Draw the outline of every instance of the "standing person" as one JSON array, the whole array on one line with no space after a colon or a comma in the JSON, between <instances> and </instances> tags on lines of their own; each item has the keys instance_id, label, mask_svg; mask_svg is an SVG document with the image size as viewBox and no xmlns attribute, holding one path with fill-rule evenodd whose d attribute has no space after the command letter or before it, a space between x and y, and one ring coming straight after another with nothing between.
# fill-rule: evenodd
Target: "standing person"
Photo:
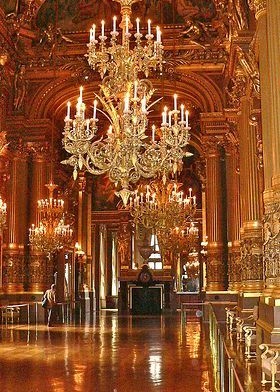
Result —
<instances>
[{"instance_id":1,"label":"standing person","mask_svg":"<svg viewBox=\"0 0 280 392\"><path fill-rule=\"evenodd\" d=\"M54 284L52 284L50 289L46 290L44 296L46 296L48 301L47 303L47 307L46 308L48 313L48 317L47 324L49 327L52 326L52 323L54 316L56 304L56 285Z\"/></svg>"}]
</instances>

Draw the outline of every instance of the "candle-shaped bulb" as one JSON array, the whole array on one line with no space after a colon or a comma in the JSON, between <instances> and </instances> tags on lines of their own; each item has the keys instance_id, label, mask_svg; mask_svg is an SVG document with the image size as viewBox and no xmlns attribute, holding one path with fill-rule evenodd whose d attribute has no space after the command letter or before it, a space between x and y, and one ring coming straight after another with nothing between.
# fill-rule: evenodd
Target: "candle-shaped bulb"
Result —
<instances>
[{"instance_id":1,"label":"candle-shaped bulb","mask_svg":"<svg viewBox=\"0 0 280 392\"><path fill-rule=\"evenodd\" d=\"M183 124L184 120L184 106L185 105L181 104L181 121Z\"/></svg>"},{"instance_id":2,"label":"candle-shaped bulb","mask_svg":"<svg viewBox=\"0 0 280 392\"><path fill-rule=\"evenodd\" d=\"M105 22L103 19L101 22L101 36L104 37L105 35Z\"/></svg>"},{"instance_id":3,"label":"candle-shaped bulb","mask_svg":"<svg viewBox=\"0 0 280 392\"><path fill-rule=\"evenodd\" d=\"M97 100L94 100L93 116L93 119L96 119L96 115L97 105Z\"/></svg>"},{"instance_id":4,"label":"candle-shaped bulb","mask_svg":"<svg viewBox=\"0 0 280 392\"><path fill-rule=\"evenodd\" d=\"M148 35L151 35L151 21L152 20L148 19Z\"/></svg>"},{"instance_id":5,"label":"candle-shaped bulb","mask_svg":"<svg viewBox=\"0 0 280 392\"><path fill-rule=\"evenodd\" d=\"M156 40L159 44L160 43L160 39L161 33L160 28L158 25L156 28Z\"/></svg>"},{"instance_id":6,"label":"candle-shaped bulb","mask_svg":"<svg viewBox=\"0 0 280 392\"><path fill-rule=\"evenodd\" d=\"M69 100L67 103L67 118L70 119L70 113L71 103Z\"/></svg>"},{"instance_id":7,"label":"candle-shaped bulb","mask_svg":"<svg viewBox=\"0 0 280 392\"><path fill-rule=\"evenodd\" d=\"M138 98L137 97L138 83L137 79L134 83L134 99Z\"/></svg>"},{"instance_id":8,"label":"candle-shaped bulb","mask_svg":"<svg viewBox=\"0 0 280 392\"><path fill-rule=\"evenodd\" d=\"M186 127L188 127L188 120L189 122L188 118L189 116L189 112L187 109L185 113L186 117Z\"/></svg>"},{"instance_id":9,"label":"candle-shaped bulb","mask_svg":"<svg viewBox=\"0 0 280 392\"><path fill-rule=\"evenodd\" d=\"M140 19L138 18L136 18L136 31L138 35L140 32Z\"/></svg>"},{"instance_id":10,"label":"candle-shaped bulb","mask_svg":"<svg viewBox=\"0 0 280 392\"><path fill-rule=\"evenodd\" d=\"M174 111L177 111L177 94L174 94Z\"/></svg>"},{"instance_id":11,"label":"candle-shaped bulb","mask_svg":"<svg viewBox=\"0 0 280 392\"><path fill-rule=\"evenodd\" d=\"M115 15L113 18L113 31L115 34L116 30L116 24L117 18Z\"/></svg>"},{"instance_id":12,"label":"candle-shaped bulb","mask_svg":"<svg viewBox=\"0 0 280 392\"><path fill-rule=\"evenodd\" d=\"M90 41L95 41L95 36L96 26L97 25L93 24L91 29L90 30Z\"/></svg>"},{"instance_id":13,"label":"candle-shaped bulb","mask_svg":"<svg viewBox=\"0 0 280 392\"><path fill-rule=\"evenodd\" d=\"M80 103L82 103L82 98L83 86L80 86L80 94L79 99L80 97Z\"/></svg>"}]
</instances>

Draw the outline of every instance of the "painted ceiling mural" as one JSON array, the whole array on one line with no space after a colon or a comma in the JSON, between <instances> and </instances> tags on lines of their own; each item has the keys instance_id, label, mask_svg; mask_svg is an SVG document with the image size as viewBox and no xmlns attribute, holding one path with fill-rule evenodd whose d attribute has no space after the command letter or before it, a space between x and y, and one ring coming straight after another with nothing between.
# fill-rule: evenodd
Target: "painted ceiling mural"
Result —
<instances>
[{"instance_id":1,"label":"painted ceiling mural","mask_svg":"<svg viewBox=\"0 0 280 392\"><path fill-rule=\"evenodd\" d=\"M43 28L50 24L54 24L55 16L56 2L58 5L58 22L60 27L66 30L77 29L84 29L88 23L92 24L94 20L97 23L103 19L110 25L113 15L119 14L120 4L111 0L44 0L39 8L36 22L38 27ZM133 15L141 16L144 21L151 17L153 23L163 23L167 24L178 23L183 23L191 18L199 18L203 22L209 21L215 17L216 11L214 0L144 0L133 5ZM4 9L6 13L18 13L23 6L25 0L0 0L0 6Z\"/></svg>"}]
</instances>

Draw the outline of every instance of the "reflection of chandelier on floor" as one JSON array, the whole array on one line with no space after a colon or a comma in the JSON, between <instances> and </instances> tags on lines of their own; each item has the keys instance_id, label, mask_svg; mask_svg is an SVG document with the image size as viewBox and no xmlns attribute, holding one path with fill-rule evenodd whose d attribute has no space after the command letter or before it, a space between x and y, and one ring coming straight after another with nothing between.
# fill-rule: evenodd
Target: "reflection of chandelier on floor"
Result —
<instances>
[{"instance_id":1,"label":"reflection of chandelier on floor","mask_svg":"<svg viewBox=\"0 0 280 392\"><path fill-rule=\"evenodd\" d=\"M188 113L182 104L178 110L176 93L174 97L174 109L169 111L166 106L163 111L160 132L157 132L155 126L151 126L152 137L150 141L146 135L148 124L148 115L151 108L157 101L151 103L151 99L154 92L151 82L147 79L141 79L142 75L147 78L150 70L162 69L163 48L160 28L156 27L156 38L152 33L151 21L148 21L148 31L144 40L141 32L139 19L136 20L136 30L134 43L130 39L132 35L128 30L132 27L130 19L131 6L136 0L117 0L121 5L122 20L120 24L122 31L121 44L118 36L116 16L113 20L113 28L111 32L110 44L106 46L105 21L101 21L101 35L96 38L96 25L92 26L88 48L88 62L91 67L98 70L102 79L99 93L96 97L93 108L93 115L90 119L85 117L85 107L81 86L74 119L71 119L70 103L68 102L65 123L63 143L65 150L72 156L62 163L73 165L74 169L73 174L76 179L78 169L84 168L94 175L107 173L109 178L120 190L119 194L126 206L130 194L129 185L138 181L140 177L151 178L155 176L158 171L165 173L176 170L181 166L183 157L187 155L184 150L189 140ZM110 125L106 136L98 139L96 135L98 127L97 111L103 114L109 121ZM97 108L98 102L102 105L103 110ZM162 138L155 137L160 133Z\"/></svg>"},{"instance_id":2,"label":"reflection of chandelier on floor","mask_svg":"<svg viewBox=\"0 0 280 392\"><path fill-rule=\"evenodd\" d=\"M46 185L49 190L49 198L38 200L37 210L39 215L39 223L38 227L33 224L29 231L29 240L32 247L38 251L51 254L66 245L70 245L72 241L73 231L69 224L65 224L64 207L64 201L61 199L57 199L53 197L53 192L58 186L52 183Z\"/></svg>"},{"instance_id":3,"label":"reflection of chandelier on floor","mask_svg":"<svg viewBox=\"0 0 280 392\"><path fill-rule=\"evenodd\" d=\"M195 213L196 209L196 196L192 196L192 188L189 189L189 195L185 196L180 189L181 184L163 177L163 180L155 180L146 186L146 191L142 192L141 185L130 198L129 206L131 215L136 223L140 223L147 228L153 229L157 233L162 232L169 234L171 230L177 227L184 227L187 221L191 219Z\"/></svg>"},{"instance_id":4,"label":"reflection of chandelier on floor","mask_svg":"<svg viewBox=\"0 0 280 392\"><path fill-rule=\"evenodd\" d=\"M7 205L2 199L0 195L0 229L3 229L4 225L5 227L7 216Z\"/></svg>"}]
</instances>

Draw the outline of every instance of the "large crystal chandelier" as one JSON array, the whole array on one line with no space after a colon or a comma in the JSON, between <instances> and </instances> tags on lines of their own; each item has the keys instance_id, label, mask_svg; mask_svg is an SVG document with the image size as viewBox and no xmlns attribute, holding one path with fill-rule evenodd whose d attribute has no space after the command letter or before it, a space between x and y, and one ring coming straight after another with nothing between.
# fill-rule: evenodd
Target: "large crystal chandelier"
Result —
<instances>
[{"instance_id":1,"label":"large crystal chandelier","mask_svg":"<svg viewBox=\"0 0 280 392\"><path fill-rule=\"evenodd\" d=\"M63 199L57 199L53 197L54 190L58 187L51 182L46 185L49 191L49 198L38 200L37 210L39 215L39 223L38 227L33 224L29 230L29 240L32 247L38 251L50 254L67 245L71 244L73 235L73 231L69 224L65 224L64 203Z\"/></svg>"},{"instance_id":2,"label":"large crystal chandelier","mask_svg":"<svg viewBox=\"0 0 280 392\"><path fill-rule=\"evenodd\" d=\"M166 106L163 111L160 131L153 124L148 132L148 115L153 105L160 100L152 102L154 91L152 84L147 78L150 70L162 70L163 58L163 50L160 27L156 27L156 37L152 32L151 20L147 24L147 33L144 37L140 30L140 21L136 18L136 28L133 40L130 30L132 26L130 17L132 4L139 0L115 0L121 4L121 11L122 19L120 24L121 34L117 30L117 18L114 16L110 41L105 33L105 22L101 21L101 34L97 36L96 24L91 27L87 58L92 70L98 70L102 79L99 94L95 94L92 117L86 119L85 108L83 100L83 87L81 87L74 118L71 118L71 103L68 101L65 122L63 143L65 150L72 156L63 162L74 167L73 174L75 179L79 169L85 169L95 175L106 173L119 190L118 194L126 205L131 194L130 185L137 182L141 177L152 178L159 172L163 173L174 172L181 166L183 157L188 154L184 150L189 141L188 113L182 104L178 111L177 94L174 95L174 107L170 111ZM98 122L97 111L109 121L109 128L106 136L97 137ZM148 138L147 133L151 133L152 137Z\"/></svg>"},{"instance_id":3,"label":"large crystal chandelier","mask_svg":"<svg viewBox=\"0 0 280 392\"><path fill-rule=\"evenodd\" d=\"M3 229L4 225L5 227L7 216L7 205L2 199L0 195L0 229Z\"/></svg>"},{"instance_id":4,"label":"large crystal chandelier","mask_svg":"<svg viewBox=\"0 0 280 392\"><path fill-rule=\"evenodd\" d=\"M196 196L192 195L192 190L190 187L188 195L184 195L183 191L180 190L181 184L179 184L175 181L167 179L165 176L160 180L158 179L153 181L147 186L145 192L140 186L130 198L129 203L130 212L136 223L141 223L145 228L153 229L155 233L165 232L168 237L170 231L178 227L185 227L187 221L191 219L194 215L196 210Z\"/></svg>"}]
</instances>

